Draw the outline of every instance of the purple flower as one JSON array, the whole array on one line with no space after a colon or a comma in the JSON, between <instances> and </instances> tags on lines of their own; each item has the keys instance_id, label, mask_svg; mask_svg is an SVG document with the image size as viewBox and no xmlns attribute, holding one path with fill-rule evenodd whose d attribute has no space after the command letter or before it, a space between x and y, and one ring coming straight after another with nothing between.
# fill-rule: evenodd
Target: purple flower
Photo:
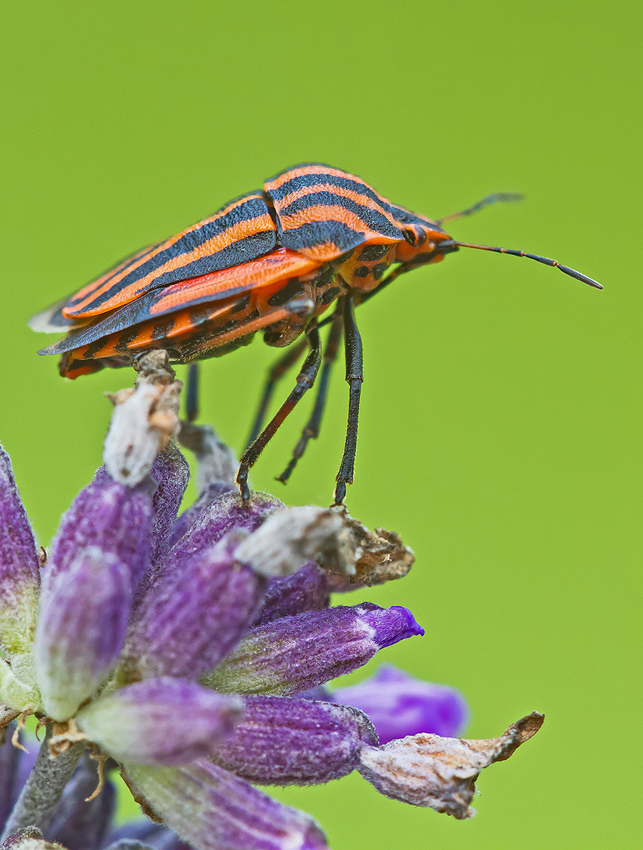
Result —
<instances>
[{"instance_id":1,"label":"purple flower","mask_svg":"<svg viewBox=\"0 0 643 850\"><path fill-rule=\"evenodd\" d=\"M468 720L469 712L465 701L458 691L448 686L423 682L386 663L370 678L355 685L333 689L330 696L334 701L359 708L368 715L375 726L381 744L385 744L394 739L422 733L431 733L446 737L455 737L462 732Z\"/></svg>"},{"instance_id":2,"label":"purple flower","mask_svg":"<svg viewBox=\"0 0 643 850\"><path fill-rule=\"evenodd\" d=\"M199 850L324 850L328 845L313 819L268 797L251 784L319 784L358 770L382 793L411 802L417 781L406 774L407 753L382 748L372 721L383 728L397 710L401 734L427 730L410 722L411 708L427 711L426 687L401 674L378 676L382 699L325 701L296 696L366 664L381 650L424 632L407 609L370 604L329 607L330 571L380 582L389 574L379 568L398 550L404 567L390 571L393 578L410 568L411 556L397 538L373 535L339 508L284 508L275 498L257 494L244 505L229 484L230 459L198 455L208 470L226 470L224 481L204 477L202 496L179 518L176 513L187 482L187 465L171 443L152 465L150 476L132 487L115 480L102 467L64 515L40 588L35 544L7 462L0 466L0 511L8 531L0 541L0 580L8 591L5 644L16 649L0 670L0 699L14 712L33 712L48 727L43 764L51 771L50 754L67 760L69 780L85 743L93 754L114 759L138 801L168 828L149 835L157 850L181 850L181 841ZM71 849L97 850L108 831L110 792L95 812L102 825L90 834L74 801L87 793L87 758L57 805L31 821L46 833L52 823ZM419 803L451 812L434 780ZM522 730L492 751L486 763L500 759L527 736ZM17 803L4 831L20 829L25 806ZM224 451L214 437L202 444L211 452ZM8 772L16 773L15 759L5 758ZM434 692L434 715L442 710Z\"/></svg>"},{"instance_id":3,"label":"purple flower","mask_svg":"<svg viewBox=\"0 0 643 850\"><path fill-rule=\"evenodd\" d=\"M353 607L340 606L281 618L251 629L213 673L202 680L210 686L225 692L256 693L290 695L322 684L364 665L381 649L408 637L425 634L408 609L397 607L384 609L369 602Z\"/></svg>"}]
</instances>

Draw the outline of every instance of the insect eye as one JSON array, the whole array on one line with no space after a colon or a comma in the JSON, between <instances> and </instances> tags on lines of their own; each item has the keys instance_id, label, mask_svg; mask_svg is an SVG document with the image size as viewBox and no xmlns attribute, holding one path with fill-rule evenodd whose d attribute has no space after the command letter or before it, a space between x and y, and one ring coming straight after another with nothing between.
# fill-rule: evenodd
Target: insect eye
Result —
<instances>
[{"instance_id":1,"label":"insect eye","mask_svg":"<svg viewBox=\"0 0 643 850\"><path fill-rule=\"evenodd\" d=\"M405 237L411 246L418 248L423 246L427 240L427 235L425 231L420 228L409 228L405 230Z\"/></svg>"},{"instance_id":2,"label":"insect eye","mask_svg":"<svg viewBox=\"0 0 643 850\"><path fill-rule=\"evenodd\" d=\"M413 228L406 228L404 231L404 238L411 246L415 246L418 242L418 235Z\"/></svg>"}]
</instances>

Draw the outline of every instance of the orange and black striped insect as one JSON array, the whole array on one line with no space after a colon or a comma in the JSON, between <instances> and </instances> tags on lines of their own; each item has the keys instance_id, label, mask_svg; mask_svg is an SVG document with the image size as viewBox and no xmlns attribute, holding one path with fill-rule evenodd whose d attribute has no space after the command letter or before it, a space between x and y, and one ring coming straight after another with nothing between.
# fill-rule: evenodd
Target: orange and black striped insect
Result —
<instances>
[{"instance_id":1,"label":"orange and black striped insect","mask_svg":"<svg viewBox=\"0 0 643 850\"><path fill-rule=\"evenodd\" d=\"M187 363L223 354L249 342L260 329L268 346L284 347L296 343L270 372L246 453L242 456L237 479L243 499L249 498L248 471L289 413L316 379L323 359L319 328L330 323L316 402L311 417L280 480L286 482L309 439L318 435L329 375L343 333L345 339L346 379L350 387L347 435L334 496L334 504L341 504L353 476L361 386L363 379L361 338L355 321L354 306L363 303L402 274L416 267L441 261L445 255L465 247L531 258L599 289L601 284L555 261L526 252L454 241L441 227L446 221L467 215L495 201L514 200L519 196L493 194L470 208L434 221L389 202L358 177L318 163L295 166L266 181L263 189L242 196L178 234L130 256L73 295L33 318L31 328L47 332L67 331L64 338L39 353L61 355L60 374L72 378L102 369L130 364L139 353L154 348L166 349L172 362ZM300 358L306 348L310 348L292 392L265 429L261 429L275 382ZM195 393L189 393L189 419L196 415ZM319 317L335 303L332 315L319 324Z\"/></svg>"}]
</instances>

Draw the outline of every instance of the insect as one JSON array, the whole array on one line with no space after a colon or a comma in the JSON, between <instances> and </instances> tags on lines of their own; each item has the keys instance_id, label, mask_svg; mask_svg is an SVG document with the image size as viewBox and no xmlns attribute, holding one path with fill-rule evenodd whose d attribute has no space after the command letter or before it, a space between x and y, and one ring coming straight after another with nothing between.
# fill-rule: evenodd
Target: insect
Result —
<instances>
[{"instance_id":1,"label":"insect","mask_svg":"<svg viewBox=\"0 0 643 850\"><path fill-rule=\"evenodd\" d=\"M516 195L495 194L460 212L434 221L387 201L357 176L322 164L303 164L284 171L267 181L262 190L247 193L180 233L129 256L81 290L34 317L29 324L36 331L67 332L64 338L38 353L61 354L60 374L71 379L103 368L129 365L139 353L154 348L166 349L172 362L187 363L221 355L248 343L259 330L268 346L291 347L271 370L247 447L236 478L244 501L249 498L248 473L269 440L321 372L314 409L280 481L286 482L309 440L318 436L331 368L344 335L349 402L346 442L334 493L334 504L342 504L353 477L362 376L362 344L353 309L405 273L421 265L433 264L463 247L527 257L549 266L601 290L599 283L553 260L520 251L454 241L441 226L447 221L468 215L495 201L517 200ZM267 426L262 428L275 383L308 349L294 388ZM319 329L331 324L323 356ZM318 318L334 305L334 311L322 321ZM196 414L192 402L189 419ZM190 369L194 388L196 373Z\"/></svg>"}]
</instances>

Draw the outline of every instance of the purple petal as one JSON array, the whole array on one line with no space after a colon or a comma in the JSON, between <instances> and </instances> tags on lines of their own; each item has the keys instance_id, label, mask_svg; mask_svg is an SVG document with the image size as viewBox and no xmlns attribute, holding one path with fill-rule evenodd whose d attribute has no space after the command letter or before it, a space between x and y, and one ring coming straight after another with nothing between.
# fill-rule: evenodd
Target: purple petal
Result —
<instances>
[{"instance_id":1,"label":"purple petal","mask_svg":"<svg viewBox=\"0 0 643 850\"><path fill-rule=\"evenodd\" d=\"M154 521L152 534L153 540L152 559L153 563L169 548L171 530L176 521L179 508L189 481L189 467L187 461L171 440L164 451L157 456L150 473L151 477L158 485L153 497Z\"/></svg>"},{"instance_id":2,"label":"purple petal","mask_svg":"<svg viewBox=\"0 0 643 850\"><path fill-rule=\"evenodd\" d=\"M165 557L142 579L137 595L137 606L161 575L173 572L186 558L202 553L219 541L234 529L243 529L253 531L258 528L272 509L281 503L271 497L260 495L256 495L250 505L243 505L237 493L233 492L222 496L208 506L184 534L167 553Z\"/></svg>"},{"instance_id":3,"label":"purple petal","mask_svg":"<svg viewBox=\"0 0 643 850\"><path fill-rule=\"evenodd\" d=\"M132 681L151 676L171 675L194 679L211 670L234 647L257 613L265 591L266 579L256 574L251 567L239 564L232 555L234 548L234 531L231 537L204 551L174 560L174 569L160 574L143 599L135 613L127 640L120 673L121 681Z\"/></svg>"},{"instance_id":4,"label":"purple petal","mask_svg":"<svg viewBox=\"0 0 643 850\"><path fill-rule=\"evenodd\" d=\"M114 482L102 467L90 483L82 490L62 519L59 530L52 544L50 558L45 576L50 577L67 569L80 549L95 545L104 552L114 555L130 569L134 587L149 567L151 546L151 533L154 519L153 502L153 487L149 480L133 488Z\"/></svg>"},{"instance_id":5,"label":"purple petal","mask_svg":"<svg viewBox=\"0 0 643 850\"><path fill-rule=\"evenodd\" d=\"M72 716L80 704L93 694L110 673L117 660L124 642L132 597L130 571L117 557L96 547L80 549L66 570L51 577L44 588L34 650L37 677L45 708L52 718L61 721Z\"/></svg>"},{"instance_id":6,"label":"purple petal","mask_svg":"<svg viewBox=\"0 0 643 850\"><path fill-rule=\"evenodd\" d=\"M403 639L418 635L424 636L424 631L417 623L410 610L400 606L393 606L389 609L382 609L370 603L363 603L362 608L371 608L363 614L363 621L373 629L373 639L380 649L394 644ZM386 615L382 614L386 610Z\"/></svg>"},{"instance_id":7,"label":"purple petal","mask_svg":"<svg viewBox=\"0 0 643 850\"><path fill-rule=\"evenodd\" d=\"M45 831L45 837L48 841L61 843L67 850L89 850L100 847L111 823L116 803L114 786L109 779L105 781L100 793L92 801L86 802L97 788L99 781L97 762L84 754L70 781L66 787L51 822Z\"/></svg>"},{"instance_id":8,"label":"purple petal","mask_svg":"<svg viewBox=\"0 0 643 850\"><path fill-rule=\"evenodd\" d=\"M9 456L0 444L0 642L8 653L23 652L30 648L35 627L37 603L37 592L40 582L39 560L33 533L16 485Z\"/></svg>"},{"instance_id":9,"label":"purple petal","mask_svg":"<svg viewBox=\"0 0 643 850\"><path fill-rule=\"evenodd\" d=\"M338 607L286 617L252 629L242 640L230 656L209 676L202 680L210 687L226 692L291 695L317 686L363 665L374 656L379 649L410 636L424 633L408 610L397 606L387 609L368 603L352 607Z\"/></svg>"},{"instance_id":10,"label":"purple petal","mask_svg":"<svg viewBox=\"0 0 643 850\"><path fill-rule=\"evenodd\" d=\"M358 684L336 689L331 693L331 698L337 702L361 709L375 725L381 744L387 743L391 740L421 733L431 733L446 737L456 737L461 734L467 723L469 715L467 704L459 692L448 686L421 681L390 665L382 665L374 676Z\"/></svg>"},{"instance_id":11,"label":"purple petal","mask_svg":"<svg viewBox=\"0 0 643 850\"><path fill-rule=\"evenodd\" d=\"M223 741L214 758L217 764L254 783L283 785L292 784L319 784L347 775L356 767L363 744L377 745L378 739L372 724L366 716L358 710L328 702L316 702L285 697L244 697L244 715L230 736Z\"/></svg>"},{"instance_id":12,"label":"purple petal","mask_svg":"<svg viewBox=\"0 0 643 850\"><path fill-rule=\"evenodd\" d=\"M323 834L314 820L307 815L272 799L243 780L236 777L211 762L200 760L191 766L177 769L147 767L129 764L125 765L128 779L137 787L151 807L178 836L198 850L328 850Z\"/></svg>"},{"instance_id":13,"label":"purple petal","mask_svg":"<svg viewBox=\"0 0 643 850\"><path fill-rule=\"evenodd\" d=\"M76 717L77 726L118 761L131 761L143 764L179 765L209 754L231 730L241 714L242 704L239 698L215 693L194 683L179 679L163 677L131 685L99 699L79 711Z\"/></svg>"},{"instance_id":14,"label":"purple petal","mask_svg":"<svg viewBox=\"0 0 643 850\"><path fill-rule=\"evenodd\" d=\"M261 625L281 617L293 615L306 611L323 609L329 606L329 593L327 587L326 574L319 568L315 562L311 561L292 575L284 578L276 578L270 580L260 613L253 625Z\"/></svg>"}]
</instances>

